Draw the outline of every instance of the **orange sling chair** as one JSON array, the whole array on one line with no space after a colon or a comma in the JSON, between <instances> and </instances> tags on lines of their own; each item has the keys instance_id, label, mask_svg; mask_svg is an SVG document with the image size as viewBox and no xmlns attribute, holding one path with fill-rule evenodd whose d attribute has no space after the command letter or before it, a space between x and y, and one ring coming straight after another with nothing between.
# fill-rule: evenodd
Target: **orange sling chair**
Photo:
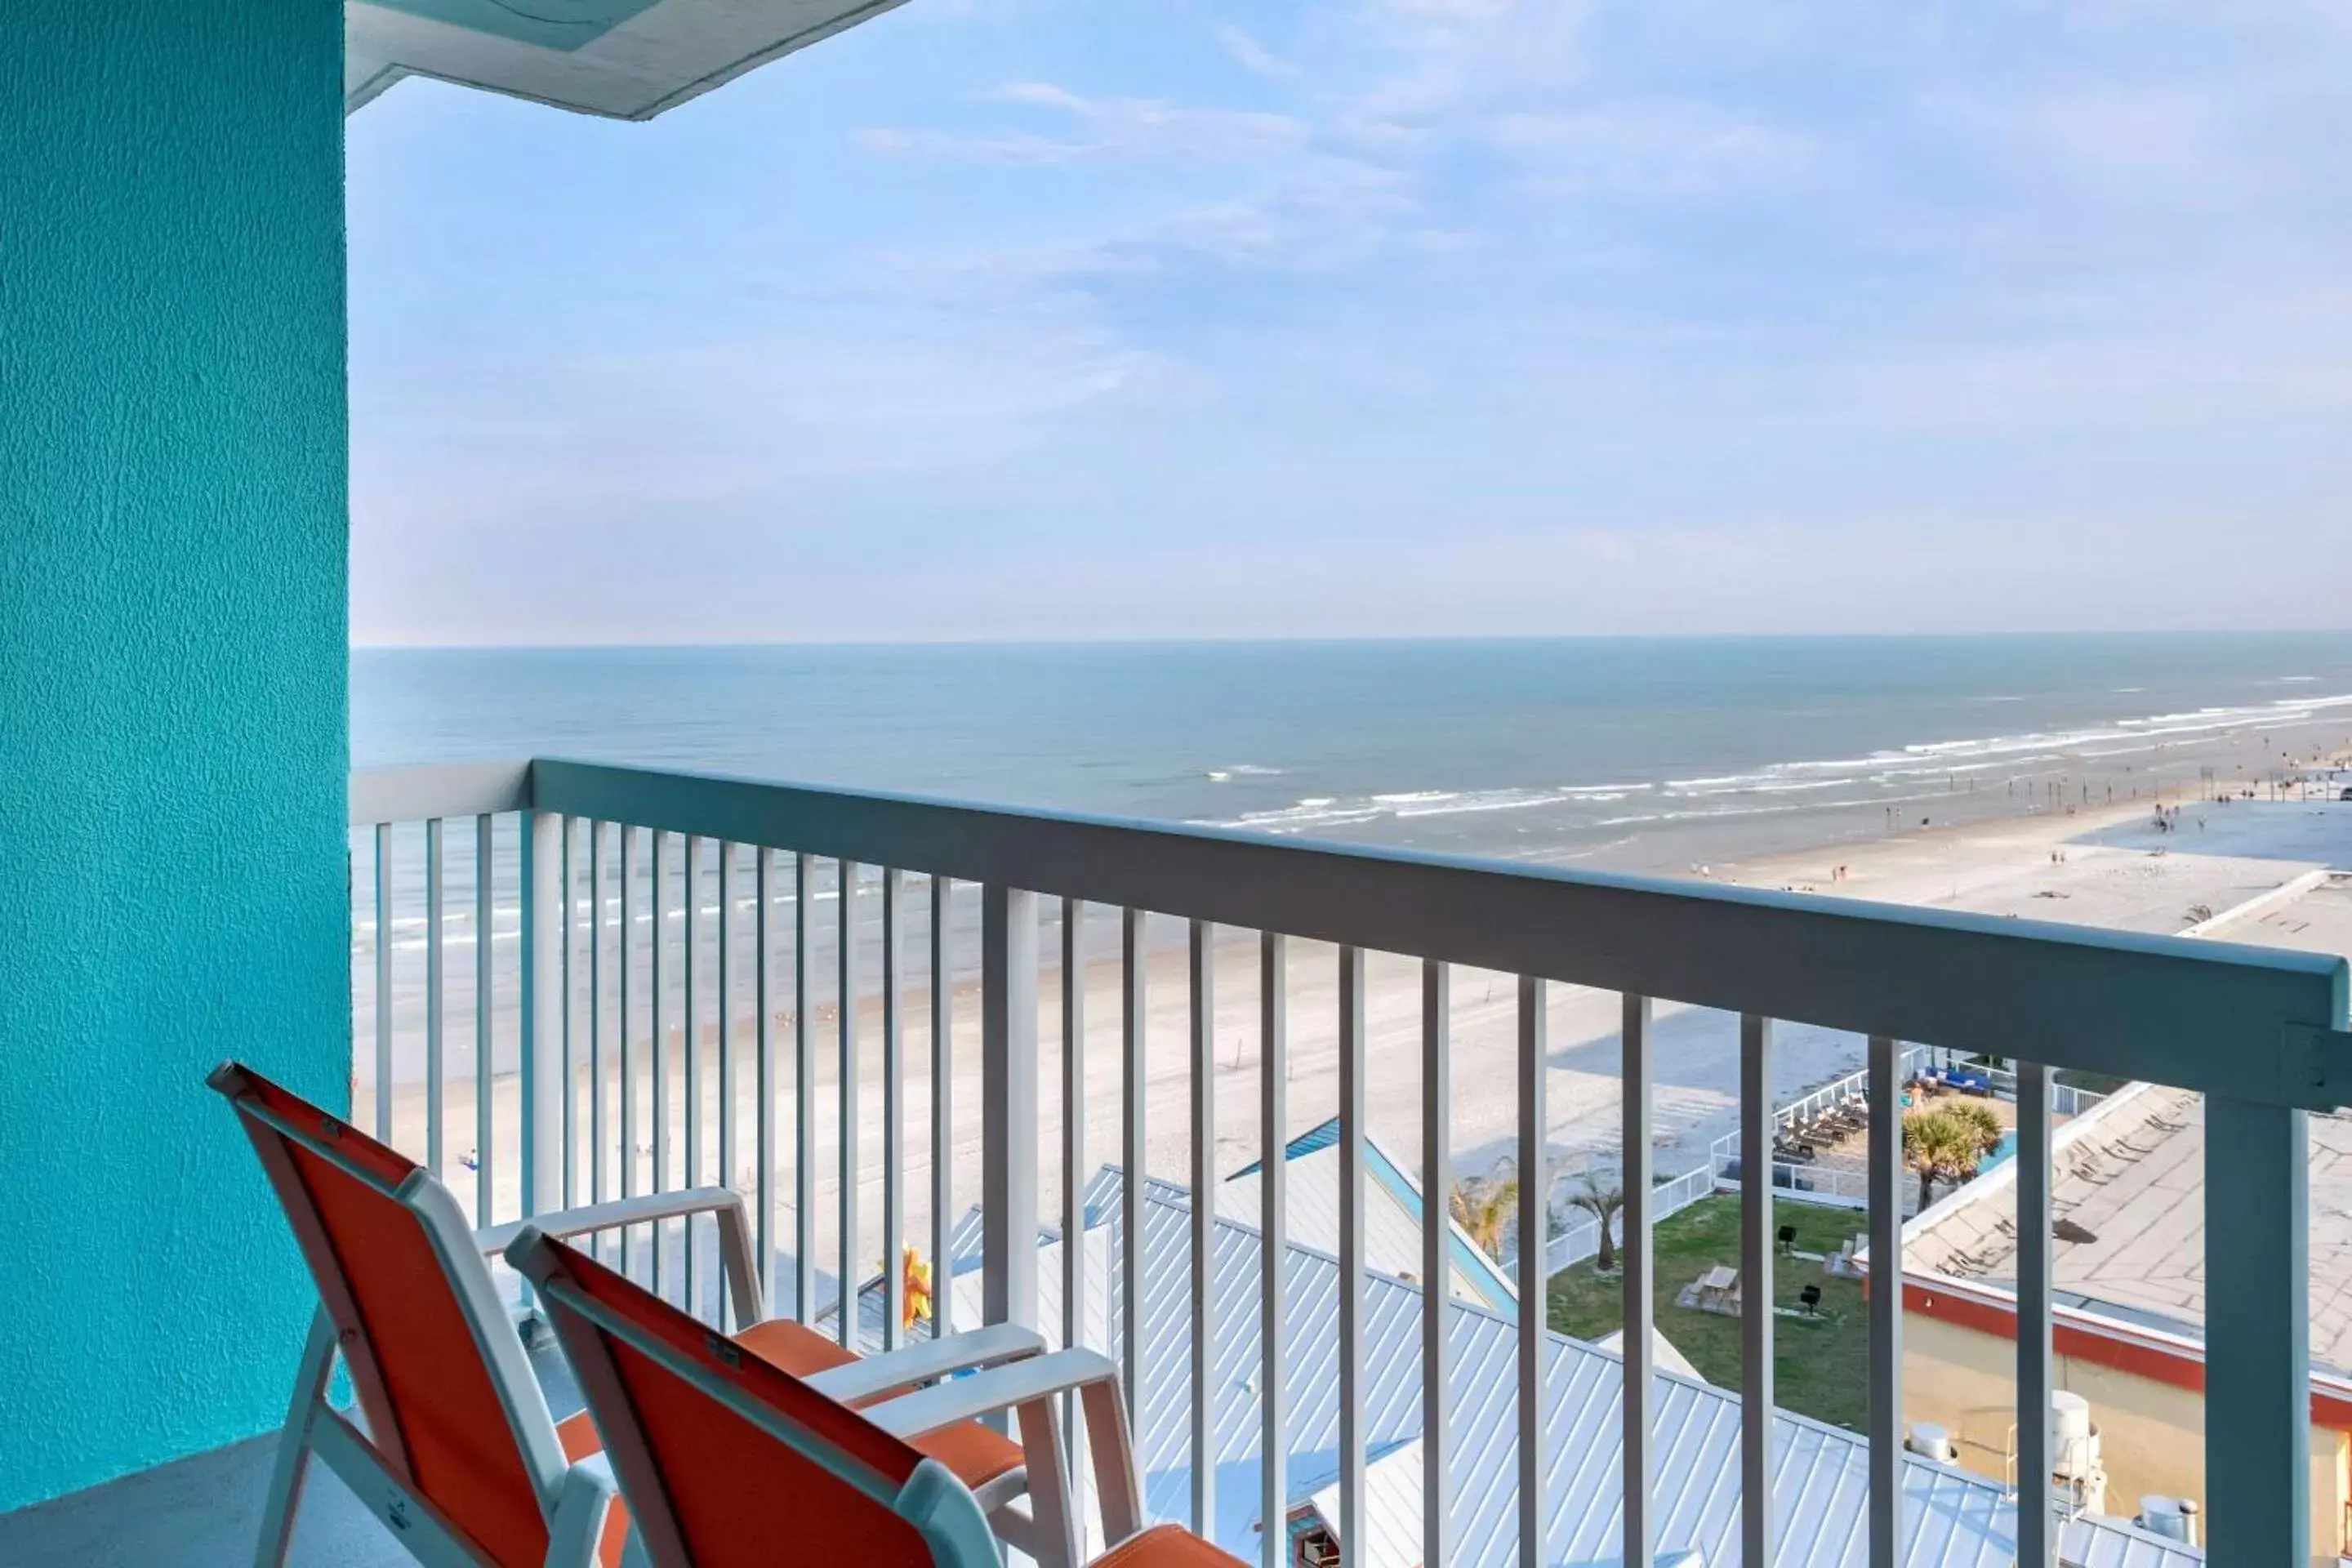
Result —
<instances>
[{"instance_id":1,"label":"orange sling chair","mask_svg":"<svg viewBox=\"0 0 2352 1568\"><path fill-rule=\"evenodd\" d=\"M879 1405L851 1409L553 1237L526 1226L507 1251L508 1260L534 1285L607 1442L606 1452L653 1568L761 1568L850 1564L862 1568L996 1568L999 1560L980 1503L949 1468L907 1440L940 1423L1018 1405L1050 1448L1055 1416L1039 1390L1074 1388L1083 1407L1108 1551L1093 1568L1244 1568L1238 1561L1173 1524L1140 1530L1139 1488L1114 1367L1097 1352L1071 1349L953 1379Z\"/></svg>"},{"instance_id":2,"label":"orange sling chair","mask_svg":"<svg viewBox=\"0 0 2352 1568\"><path fill-rule=\"evenodd\" d=\"M310 1458L322 1459L427 1568L619 1568L628 1531L589 1411L555 1423L487 1262L520 1232L520 1224L472 1230L451 1193L423 1167L248 1068L232 1062L206 1080L233 1104L278 1198L320 1295L268 1489L256 1561L260 1568L282 1568ZM1032 1331L1002 1325L863 1359L792 1320L765 1321L742 1198L729 1188L708 1187L633 1197L536 1217L540 1233L572 1237L707 1213L715 1215L740 1343L807 1379L830 1400L867 1401L949 1375L1041 1356L1045 1342ZM1004 1538L1029 1550L1038 1526L1013 1500L1026 1491L1055 1536L1071 1510L1059 1492L1060 1463L970 1419L939 1423L914 1438L916 1447L971 1492ZM362 1422L356 1425L329 1401L337 1361L345 1368ZM1024 1412L1024 1437L1039 1420Z\"/></svg>"}]
</instances>

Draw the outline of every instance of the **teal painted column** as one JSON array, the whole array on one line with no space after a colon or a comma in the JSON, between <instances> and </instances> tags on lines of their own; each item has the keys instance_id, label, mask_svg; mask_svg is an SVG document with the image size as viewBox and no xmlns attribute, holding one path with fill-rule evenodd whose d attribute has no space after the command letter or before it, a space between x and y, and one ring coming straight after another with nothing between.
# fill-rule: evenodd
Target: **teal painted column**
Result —
<instances>
[{"instance_id":1,"label":"teal painted column","mask_svg":"<svg viewBox=\"0 0 2352 1568\"><path fill-rule=\"evenodd\" d=\"M348 1100L349 1004L346 889L346 471L340 6L334 0L13 0L0 52L0 1510L255 1433L280 1419L310 1299L298 1260L227 1110L201 1083L207 1067L236 1055L338 1108Z\"/></svg>"}]
</instances>

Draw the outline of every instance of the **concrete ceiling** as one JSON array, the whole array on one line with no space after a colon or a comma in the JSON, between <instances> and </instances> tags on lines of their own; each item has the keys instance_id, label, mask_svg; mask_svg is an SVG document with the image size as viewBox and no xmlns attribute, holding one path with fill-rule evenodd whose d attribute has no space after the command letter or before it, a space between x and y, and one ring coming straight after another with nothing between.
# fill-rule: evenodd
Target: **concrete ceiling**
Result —
<instances>
[{"instance_id":1,"label":"concrete ceiling","mask_svg":"<svg viewBox=\"0 0 2352 1568\"><path fill-rule=\"evenodd\" d=\"M406 75L426 76L586 113L644 121L756 68L901 4L904 0L346 0L346 112L354 111Z\"/></svg>"}]
</instances>

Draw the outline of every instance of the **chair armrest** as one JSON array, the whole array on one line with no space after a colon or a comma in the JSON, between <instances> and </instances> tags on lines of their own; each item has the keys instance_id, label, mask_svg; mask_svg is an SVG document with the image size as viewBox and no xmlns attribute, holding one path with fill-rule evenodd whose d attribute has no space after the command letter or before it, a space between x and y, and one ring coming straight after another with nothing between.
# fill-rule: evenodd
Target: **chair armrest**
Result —
<instances>
[{"instance_id":1,"label":"chair armrest","mask_svg":"<svg viewBox=\"0 0 2352 1568\"><path fill-rule=\"evenodd\" d=\"M621 1227L710 1213L718 1219L721 1257L739 1324L755 1323L764 1318L761 1284L751 1257L748 1211L742 1194L727 1186L708 1186L635 1196L543 1214L476 1230L475 1242L486 1257L502 1254L527 1225L560 1240Z\"/></svg>"},{"instance_id":2,"label":"chair armrest","mask_svg":"<svg viewBox=\"0 0 2352 1568\"><path fill-rule=\"evenodd\" d=\"M860 1414L902 1439L1001 1410L1019 1408L1034 1498L1042 1489L1054 1490L1056 1510L1068 1507L1054 1408L1054 1395L1073 1393L1083 1410L1105 1540L1115 1544L1142 1529L1140 1479L1136 1468L1116 1365L1100 1353L1081 1349L1067 1349L987 1368L863 1409Z\"/></svg>"},{"instance_id":3,"label":"chair armrest","mask_svg":"<svg viewBox=\"0 0 2352 1568\"><path fill-rule=\"evenodd\" d=\"M911 1438L951 1425L1099 1383L1118 1384L1117 1365L1097 1352L1075 1348L1003 1363L864 1408L860 1413L895 1436Z\"/></svg>"},{"instance_id":4,"label":"chair armrest","mask_svg":"<svg viewBox=\"0 0 2352 1568\"><path fill-rule=\"evenodd\" d=\"M803 1380L814 1389L842 1404L854 1404L955 1374L1038 1356L1045 1352L1045 1340L1032 1329L1007 1323L919 1342L814 1373Z\"/></svg>"},{"instance_id":5,"label":"chair armrest","mask_svg":"<svg viewBox=\"0 0 2352 1568\"><path fill-rule=\"evenodd\" d=\"M571 1465L565 1472L549 1521L550 1547L548 1563L584 1564L595 1562L612 1506L618 1497L618 1486L604 1454L589 1455Z\"/></svg>"},{"instance_id":6,"label":"chair armrest","mask_svg":"<svg viewBox=\"0 0 2352 1568\"><path fill-rule=\"evenodd\" d=\"M548 1236L560 1239L634 1225L742 1206L742 1195L725 1186L710 1186L638 1195L539 1215L477 1230L477 1243L485 1253L502 1252L526 1225L535 1226Z\"/></svg>"}]
</instances>

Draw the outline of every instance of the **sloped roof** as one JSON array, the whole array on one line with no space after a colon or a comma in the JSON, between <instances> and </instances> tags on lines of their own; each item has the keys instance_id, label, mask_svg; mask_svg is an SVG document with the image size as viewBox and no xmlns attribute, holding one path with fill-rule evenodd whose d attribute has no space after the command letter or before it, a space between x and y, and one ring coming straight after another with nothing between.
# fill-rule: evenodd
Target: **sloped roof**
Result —
<instances>
[{"instance_id":1,"label":"sloped roof","mask_svg":"<svg viewBox=\"0 0 2352 1568\"><path fill-rule=\"evenodd\" d=\"M1453 1510L1457 1563L1496 1567L1516 1561L1517 1330L1494 1312L1457 1300L1450 1316L1449 1404L1454 1444ZM1549 1331L1543 1388L1549 1409L1548 1540L1553 1563L1603 1563L1618 1554L1622 1362L1609 1352ZM1185 1189L1156 1180L1146 1184L1142 1395L1134 1440L1153 1517L1186 1521L1190 1507L1191 1204ZM1216 1334L1212 1436L1216 1466L1213 1540L1247 1560L1258 1554L1260 1234L1223 1217L1214 1226L1211 1319ZM1739 1401L1737 1393L1661 1374L1656 1381L1659 1544L1662 1552L1695 1550L1710 1568L1739 1563ZM1862 1436L1784 1411L1777 1414L1774 1482L1781 1563L1816 1568L1866 1568L1867 1444ZM1328 1254L1292 1243L1284 1264L1289 1502L1308 1501L1338 1475L1338 1263ZM1906 1563L1949 1568L2004 1568L2014 1561L2014 1509L1995 1482L1906 1455ZM1381 1455L1420 1438L1420 1287L1393 1277L1369 1272L1365 1302L1367 1453ZM1106 1168L1087 1186L1085 1342L1119 1358L1120 1173ZM2195 1568L2202 1553L2110 1520L2088 1517L2065 1527L2061 1552L2080 1568ZM957 1231L951 1301L959 1328L982 1322L977 1211ZM1419 1466L1381 1465L1382 1487L1404 1489L1367 1508L1389 1521L1419 1519ZM1049 1340L1059 1337L1061 1237L1041 1237L1039 1318ZM1387 1529L1360 1562L1364 1568L1414 1568L1418 1525ZM879 1290L861 1292L861 1317L870 1344L880 1342Z\"/></svg>"},{"instance_id":2,"label":"sloped roof","mask_svg":"<svg viewBox=\"0 0 2352 1568\"><path fill-rule=\"evenodd\" d=\"M903 0L345 0L345 97L347 112L357 110L405 76L422 75L599 116L644 121L744 73L899 5Z\"/></svg>"},{"instance_id":3,"label":"sloped roof","mask_svg":"<svg viewBox=\"0 0 2352 1568\"><path fill-rule=\"evenodd\" d=\"M1411 1281L1422 1271L1423 1201L1417 1182L1371 1138L1365 1139L1366 1173L1365 1258L1367 1267ZM1290 1141L1284 1152L1287 1172L1286 1226L1289 1237L1314 1250L1336 1253L1340 1232L1339 1121L1334 1118ZM1454 1297L1484 1304L1509 1320L1516 1320L1516 1287L1504 1268L1481 1250L1449 1215L1449 1277ZM1217 1205L1220 1215L1254 1229L1259 1214L1260 1163L1253 1161L1219 1184Z\"/></svg>"},{"instance_id":4,"label":"sloped roof","mask_svg":"<svg viewBox=\"0 0 2352 1568\"><path fill-rule=\"evenodd\" d=\"M2054 1303L2118 1322L2201 1342L2206 1314L2204 1180L2207 1155L2203 1096L2168 1086L2140 1083L2123 1090L2063 1129L2053 1146L2053 1212L2063 1222L2053 1242L2064 1287L2053 1292ZM2352 1116L2315 1112L2307 1118L2309 1351L2315 1376L2338 1383L2352 1373ZM1979 1282L2013 1299L2016 1290L2015 1173L2008 1163L1957 1189L1906 1226L1904 1260L1907 1273Z\"/></svg>"},{"instance_id":5,"label":"sloped roof","mask_svg":"<svg viewBox=\"0 0 2352 1568\"><path fill-rule=\"evenodd\" d=\"M1653 1325L1652 1337L1653 1364L1658 1369L1696 1382L1707 1381L1663 1331ZM1623 1331L1620 1329L1591 1342L1597 1348L1621 1354Z\"/></svg>"}]
</instances>

